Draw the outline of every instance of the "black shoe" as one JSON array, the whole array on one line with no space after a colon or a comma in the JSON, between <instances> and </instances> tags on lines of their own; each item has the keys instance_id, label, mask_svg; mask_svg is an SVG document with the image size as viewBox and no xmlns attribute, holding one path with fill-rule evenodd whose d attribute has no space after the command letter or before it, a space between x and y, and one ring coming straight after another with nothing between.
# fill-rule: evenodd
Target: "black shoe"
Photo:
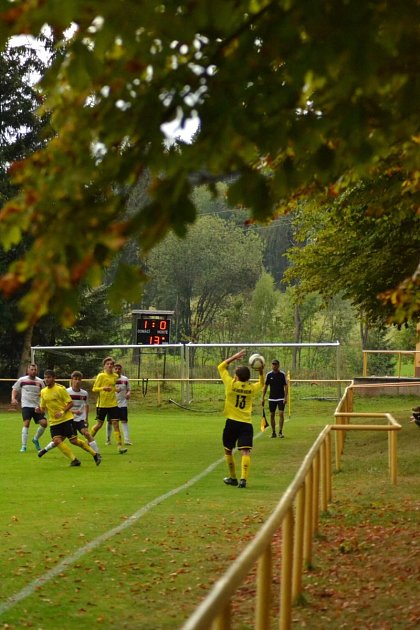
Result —
<instances>
[{"instance_id":1,"label":"black shoe","mask_svg":"<svg viewBox=\"0 0 420 630\"><path fill-rule=\"evenodd\" d=\"M276 438L277 437L276 432L273 432L271 436L271 438Z\"/></svg>"},{"instance_id":2,"label":"black shoe","mask_svg":"<svg viewBox=\"0 0 420 630\"><path fill-rule=\"evenodd\" d=\"M237 486L238 486L238 481L236 478L226 477L223 480L226 485Z\"/></svg>"},{"instance_id":3,"label":"black shoe","mask_svg":"<svg viewBox=\"0 0 420 630\"><path fill-rule=\"evenodd\" d=\"M39 450L37 454L39 458L40 458L47 453L46 449L42 448L43 449Z\"/></svg>"},{"instance_id":4,"label":"black shoe","mask_svg":"<svg viewBox=\"0 0 420 630\"><path fill-rule=\"evenodd\" d=\"M70 466L72 467L76 467L81 466L81 462L76 458L75 459L71 461Z\"/></svg>"},{"instance_id":5,"label":"black shoe","mask_svg":"<svg viewBox=\"0 0 420 630\"><path fill-rule=\"evenodd\" d=\"M238 486L240 488L246 488L246 480L244 479L240 479Z\"/></svg>"},{"instance_id":6,"label":"black shoe","mask_svg":"<svg viewBox=\"0 0 420 630\"><path fill-rule=\"evenodd\" d=\"M128 448L124 448L120 446L118 449L119 454L123 454L127 453Z\"/></svg>"},{"instance_id":7,"label":"black shoe","mask_svg":"<svg viewBox=\"0 0 420 630\"><path fill-rule=\"evenodd\" d=\"M99 466L102 460L101 454L97 453L93 456L95 463L96 461L96 465Z\"/></svg>"},{"instance_id":8,"label":"black shoe","mask_svg":"<svg viewBox=\"0 0 420 630\"><path fill-rule=\"evenodd\" d=\"M279 432L279 438L284 438L285 437L283 433L281 432Z\"/></svg>"}]
</instances>

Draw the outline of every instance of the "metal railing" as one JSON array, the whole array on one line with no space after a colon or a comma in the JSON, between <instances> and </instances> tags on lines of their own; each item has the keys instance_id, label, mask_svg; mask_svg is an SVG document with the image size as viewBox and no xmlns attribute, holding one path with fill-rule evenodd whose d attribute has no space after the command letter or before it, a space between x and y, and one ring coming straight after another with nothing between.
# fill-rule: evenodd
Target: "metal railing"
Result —
<instances>
[{"instance_id":1,"label":"metal railing","mask_svg":"<svg viewBox=\"0 0 420 630\"><path fill-rule=\"evenodd\" d=\"M280 604L278 626L281 630L290 630L292 621L292 605L298 601L303 589L302 583L303 569L312 565L312 542L318 530L320 512L325 511L332 499L331 432L335 432L336 468L340 470L341 458L344 447L344 435L351 430L388 431L389 445L388 455L391 481L397 483L397 431L402 428L389 413L353 414L353 397L354 385L350 385L346 389L335 413L335 423L325 426L307 454L294 479L284 493L278 505L251 542L216 583L209 594L185 623L182 630L227 630L231 628L231 602L236 591L257 564L254 629L259 630L269 630L272 624L273 606L272 584L273 580L273 548L275 534L281 529L282 547L282 560L280 570ZM350 419L361 418L384 418L388 424L351 424Z\"/></svg>"}]
</instances>

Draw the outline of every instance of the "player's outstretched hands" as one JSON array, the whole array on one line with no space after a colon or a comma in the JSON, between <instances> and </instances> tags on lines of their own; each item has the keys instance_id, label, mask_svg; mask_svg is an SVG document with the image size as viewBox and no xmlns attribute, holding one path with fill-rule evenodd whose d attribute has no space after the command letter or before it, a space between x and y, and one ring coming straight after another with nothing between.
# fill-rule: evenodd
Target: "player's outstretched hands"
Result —
<instances>
[{"instance_id":1,"label":"player's outstretched hands","mask_svg":"<svg viewBox=\"0 0 420 630\"><path fill-rule=\"evenodd\" d=\"M226 361L228 364L234 361L241 359L245 356L246 352L245 349L243 349L226 359Z\"/></svg>"}]
</instances>

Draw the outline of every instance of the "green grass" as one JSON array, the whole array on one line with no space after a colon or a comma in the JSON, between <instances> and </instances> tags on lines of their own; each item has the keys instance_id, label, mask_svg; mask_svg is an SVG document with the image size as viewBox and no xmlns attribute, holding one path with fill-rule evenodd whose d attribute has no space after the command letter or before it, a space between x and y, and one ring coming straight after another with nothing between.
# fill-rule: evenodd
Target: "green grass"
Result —
<instances>
[{"instance_id":1,"label":"green grass","mask_svg":"<svg viewBox=\"0 0 420 630\"><path fill-rule=\"evenodd\" d=\"M39 459L31 444L25 454L19 453L21 426L20 414L3 412L0 416L1 437L0 525L3 543L0 549L0 566L2 581L0 605L84 547L125 523L129 525L87 551L49 580L0 615L0 621L5 628L71 629L80 627L166 629L179 627L256 532L267 517L294 476L305 454L323 426L331 421L336 402L307 400L298 402L285 428L286 440L271 440L269 430L255 440L249 485L245 491L224 486L225 466L222 461L195 483L174 492L222 458L221 436L224 420L221 414L191 413L172 405L155 411L140 407L131 409L130 424L133 445L126 456L119 456L114 446L106 447L104 429L97 436L104 457L101 466L96 467L88 454L74 447L83 465L79 468L70 468L66 459L56 450ZM404 420L404 431L399 435L401 485L394 489L388 482L385 434L362 434L347 440L342 472L333 477L333 494L351 486L349 501L363 497L360 507L384 498L390 504L398 503L408 481L413 492L419 489L420 475L415 463L420 435L414 425L407 425L406 418L414 400L395 399L386 403L387 410L392 410ZM143 508L145 512L131 522L129 518ZM258 436L260 418L256 414L254 426ZM172 496L158 500L173 490ZM369 398L368 406L378 404Z\"/></svg>"}]
</instances>

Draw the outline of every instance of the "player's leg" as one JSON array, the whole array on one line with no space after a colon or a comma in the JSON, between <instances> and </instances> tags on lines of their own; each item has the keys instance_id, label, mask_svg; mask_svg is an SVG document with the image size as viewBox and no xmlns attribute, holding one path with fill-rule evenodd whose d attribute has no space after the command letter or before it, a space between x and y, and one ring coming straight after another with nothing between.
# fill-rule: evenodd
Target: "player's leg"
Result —
<instances>
[{"instance_id":1,"label":"player's leg","mask_svg":"<svg viewBox=\"0 0 420 630\"><path fill-rule=\"evenodd\" d=\"M238 487L241 488L245 488L249 477L251 457L251 452L253 445L253 427L251 423L239 423L242 425L240 434L238 440L238 448L241 454L241 475Z\"/></svg>"},{"instance_id":2,"label":"player's leg","mask_svg":"<svg viewBox=\"0 0 420 630\"><path fill-rule=\"evenodd\" d=\"M72 450L64 441L66 437L66 428L64 425L67 423L62 423L62 424L50 426L50 430L52 439L56 447L62 452L64 456L71 460L70 466L80 466L80 462L75 456Z\"/></svg>"},{"instance_id":3,"label":"player's leg","mask_svg":"<svg viewBox=\"0 0 420 630\"><path fill-rule=\"evenodd\" d=\"M277 437L276 432L275 416L276 408L276 403L272 401L269 400L270 421L271 426L272 430L272 433L271 437L273 438Z\"/></svg>"},{"instance_id":4,"label":"player's leg","mask_svg":"<svg viewBox=\"0 0 420 630\"><path fill-rule=\"evenodd\" d=\"M108 420L106 426L106 445L111 445L111 438L113 429L112 422L111 420Z\"/></svg>"},{"instance_id":5,"label":"player's leg","mask_svg":"<svg viewBox=\"0 0 420 630\"><path fill-rule=\"evenodd\" d=\"M97 412L95 425L91 428L90 433L92 437L95 437L97 433L102 427L107 414L107 410L108 409L104 408L97 407L96 412L96 414Z\"/></svg>"},{"instance_id":6,"label":"player's leg","mask_svg":"<svg viewBox=\"0 0 420 630\"><path fill-rule=\"evenodd\" d=\"M26 452L29 432L29 428L30 422L32 415L32 409L27 407L22 407L22 417L23 423L21 435L21 445L20 452Z\"/></svg>"},{"instance_id":7,"label":"player's leg","mask_svg":"<svg viewBox=\"0 0 420 630\"><path fill-rule=\"evenodd\" d=\"M123 454L127 452L127 448L123 447L121 434L119 426L119 420L117 419L113 419L112 422L113 430L119 453Z\"/></svg>"},{"instance_id":8,"label":"player's leg","mask_svg":"<svg viewBox=\"0 0 420 630\"><path fill-rule=\"evenodd\" d=\"M278 404L279 410L279 436L280 438L284 438L283 430L284 422L284 401L280 401Z\"/></svg>"},{"instance_id":9,"label":"player's leg","mask_svg":"<svg viewBox=\"0 0 420 630\"><path fill-rule=\"evenodd\" d=\"M94 439L91 435L84 421L80 421L82 422L74 422L75 425L78 431L86 440L89 446L97 453L99 453L99 448L96 441Z\"/></svg>"},{"instance_id":10,"label":"player's leg","mask_svg":"<svg viewBox=\"0 0 420 630\"><path fill-rule=\"evenodd\" d=\"M222 438L225 456L225 459L228 469L229 476L224 478L224 483L227 485L237 486L238 484L233 454L233 450L237 439L235 427L236 423L235 421L227 419L224 428Z\"/></svg>"},{"instance_id":11,"label":"player's leg","mask_svg":"<svg viewBox=\"0 0 420 630\"><path fill-rule=\"evenodd\" d=\"M72 428L67 431L71 434L66 435L71 443L72 444L91 454L96 464L99 465L102 459L99 453L98 453L92 448L90 446L87 442L77 437L77 428L72 420L68 421Z\"/></svg>"},{"instance_id":12,"label":"player's leg","mask_svg":"<svg viewBox=\"0 0 420 630\"><path fill-rule=\"evenodd\" d=\"M122 438L119 425L119 421L120 415L118 406L110 410L110 414L114 433L115 440L118 448L118 453L123 454L127 452L127 448L123 447L122 442Z\"/></svg>"},{"instance_id":13,"label":"player's leg","mask_svg":"<svg viewBox=\"0 0 420 630\"><path fill-rule=\"evenodd\" d=\"M39 442L39 438L43 435L47 426L47 421L45 417L41 414L35 412L33 415L34 422L38 425L37 431L32 439L32 442L38 452L41 450L41 446Z\"/></svg>"},{"instance_id":14,"label":"player's leg","mask_svg":"<svg viewBox=\"0 0 420 630\"><path fill-rule=\"evenodd\" d=\"M49 451L56 447L56 444L53 442L55 441L50 441L46 446L39 451L38 452L38 457L42 457Z\"/></svg>"},{"instance_id":15,"label":"player's leg","mask_svg":"<svg viewBox=\"0 0 420 630\"><path fill-rule=\"evenodd\" d=\"M129 434L128 421L128 408L126 407L121 407L120 409L119 407L120 417L120 426L123 434L124 440L124 444L127 445L132 445Z\"/></svg>"},{"instance_id":16,"label":"player's leg","mask_svg":"<svg viewBox=\"0 0 420 630\"><path fill-rule=\"evenodd\" d=\"M71 436L68 440L72 443L71 444L75 445L84 450L93 456L97 453L88 445L86 441L82 440L75 435Z\"/></svg>"},{"instance_id":17,"label":"player's leg","mask_svg":"<svg viewBox=\"0 0 420 630\"><path fill-rule=\"evenodd\" d=\"M78 461L72 450L69 447L63 440L59 440L61 441L55 441L55 444L58 449L62 452L64 456L71 460L71 465L76 465L78 464L73 464L73 462ZM77 465L80 465L80 461L79 464Z\"/></svg>"}]
</instances>

